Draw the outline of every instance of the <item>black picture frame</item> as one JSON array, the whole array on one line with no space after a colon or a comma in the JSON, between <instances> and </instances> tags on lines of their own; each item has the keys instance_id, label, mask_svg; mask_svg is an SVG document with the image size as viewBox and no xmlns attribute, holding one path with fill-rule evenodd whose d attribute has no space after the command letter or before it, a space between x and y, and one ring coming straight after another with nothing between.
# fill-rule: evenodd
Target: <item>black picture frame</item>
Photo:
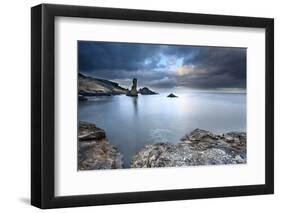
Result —
<instances>
[{"instance_id":1,"label":"black picture frame","mask_svg":"<svg viewBox=\"0 0 281 213\"><path fill-rule=\"evenodd\" d=\"M46 4L42 4L31 8L31 124L31 204L37 207L45 209L50 208L70 207L114 204L147 202L206 198L268 194L274 193L274 20L270 18L245 17L172 12L107 8L97 7L75 6ZM54 58L54 21L57 16L68 17L95 18L138 21L170 23L195 24L206 25L246 27L255 28L264 28L266 33L265 64L266 79L265 77L266 88L265 149L265 184L259 185L233 186L206 188L153 191L122 193L64 196L56 197L54 194L55 185L54 156L55 111Z\"/></svg>"}]
</instances>

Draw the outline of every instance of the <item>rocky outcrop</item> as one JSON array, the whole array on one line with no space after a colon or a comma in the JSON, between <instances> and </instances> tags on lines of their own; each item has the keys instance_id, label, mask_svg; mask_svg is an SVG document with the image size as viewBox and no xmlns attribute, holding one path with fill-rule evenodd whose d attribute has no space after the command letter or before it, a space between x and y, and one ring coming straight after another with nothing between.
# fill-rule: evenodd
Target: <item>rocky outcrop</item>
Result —
<instances>
[{"instance_id":1,"label":"rocky outcrop","mask_svg":"<svg viewBox=\"0 0 281 213\"><path fill-rule=\"evenodd\" d=\"M122 156L118 149L114 145L110 144L106 137L105 131L95 126L94 124L86 122L79 122L78 145L78 170L86 170L109 169L118 169L123 167Z\"/></svg>"},{"instance_id":2,"label":"rocky outcrop","mask_svg":"<svg viewBox=\"0 0 281 213\"><path fill-rule=\"evenodd\" d=\"M180 140L185 141L199 141L197 142L204 141L211 141L219 139L219 136L212 133L208 131L200 129L196 128L198 129L193 130L189 135L186 135Z\"/></svg>"},{"instance_id":3,"label":"rocky outcrop","mask_svg":"<svg viewBox=\"0 0 281 213\"><path fill-rule=\"evenodd\" d=\"M140 93L142 95L154 95L159 93L152 91L148 88L146 87L142 87L144 88L140 88L138 91L138 93Z\"/></svg>"},{"instance_id":4,"label":"rocky outcrop","mask_svg":"<svg viewBox=\"0 0 281 213\"><path fill-rule=\"evenodd\" d=\"M131 88L132 89L128 91L126 95L129 96L138 96L137 85L137 79L135 78L133 79L133 83Z\"/></svg>"},{"instance_id":5,"label":"rocky outcrop","mask_svg":"<svg viewBox=\"0 0 281 213\"><path fill-rule=\"evenodd\" d=\"M78 87L79 93L79 95L88 96L108 96L113 95L126 94L129 90L122 87L118 85L120 84L114 82L102 79L95 78L79 73L78 77L79 83Z\"/></svg>"},{"instance_id":6,"label":"rocky outcrop","mask_svg":"<svg viewBox=\"0 0 281 213\"><path fill-rule=\"evenodd\" d=\"M174 98L179 97L177 96L172 93L167 96L167 97L172 98Z\"/></svg>"},{"instance_id":7,"label":"rocky outcrop","mask_svg":"<svg viewBox=\"0 0 281 213\"><path fill-rule=\"evenodd\" d=\"M242 132L231 132L220 135L217 135L205 130L196 129L189 134L185 136L179 144L161 143L147 145L134 156L131 162L131 167L134 168L163 167L173 167L187 166L208 165L233 164L241 164L246 163L246 133Z\"/></svg>"}]
</instances>

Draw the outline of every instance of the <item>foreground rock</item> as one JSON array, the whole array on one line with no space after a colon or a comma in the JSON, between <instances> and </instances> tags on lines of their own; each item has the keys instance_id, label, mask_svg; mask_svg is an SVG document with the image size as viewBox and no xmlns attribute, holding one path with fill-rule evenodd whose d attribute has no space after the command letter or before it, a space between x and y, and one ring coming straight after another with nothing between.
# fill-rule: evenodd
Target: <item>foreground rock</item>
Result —
<instances>
[{"instance_id":1,"label":"foreground rock","mask_svg":"<svg viewBox=\"0 0 281 213\"><path fill-rule=\"evenodd\" d=\"M167 96L167 97L172 98L174 98L179 97L177 96L172 93Z\"/></svg>"},{"instance_id":2,"label":"foreground rock","mask_svg":"<svg viewBox=\"0 0 281 213\"><path fill-rule=\"evenodd\" d=\"M204 141L213 141L219 139L219 136L212 133L208 131L200 129L196 128L198 129L193 130L189 135L184 136L181 140L184 141L199 141L197 142Z\"/></svg>"},{"instance_id":3,"label":"foreground rock","mask_svg":"<svg viewBox=\"0 0 281 213\"><path fill-rule=\"evenodd\" d=\"M79 122L79 130L78 139L79 139L78 146L78 170L85 170L108 169L117 169L123 167L122 156L118 149L114 145L110 144L106 138L105 131L97 127L93 124L85 122Z\"/></svg>"},{"instance_id":4,"label":"foreground rock","mask_svg":"<svg viewBox=\"0 0 281 213\"><path fill-rule=\"evenodd\" d=\"M103 79L94 78L89 76L87 76L81 73L79 73L78 78L79 82L78 85L79 95L86 96L106 96L115 95L126 94L129 90L122 87L117 83Z\"/></svg>"},{"instance_id":5,"label":"foreground rock","mask_svg":"<svg viewBox=\"0 0 281 213\"><path fill-rule=\"evenodd\" d=\"M185 136L180 143L176 144L162 143L147 145L134 156L131 162L131 167L134 168L163 167L173 167L188 166L207 165L234 164L242 164L247 162L246 157L246 133L240 132L231 132L220 135L216 135L211 132L199 129L196 129L189 134Z\"/></svg>"},{"instance_id":6,"label":"foreground rock","mask_svg":"<svg viewBox=\"0 0 281 213\"><path fill-rule=\"evenodd\" d=\"M140 89L139 88L138 93L139 93L143 95L152 95L159 94L155 92L150 90L149 88L145 87L144 87Z\"/></svg>"},{"instance_id":7,"label":"foreground rock","mask_svg":"<svg viewBox=\"0 0 281 213\"><path fill-rule=\"evenodd\" d=\"M138 96L137 85L137 79L135 78L133 79L133 83L131 88L132 89L128 91L126 95L129 96Z\"/></svg>"}]
</instances>

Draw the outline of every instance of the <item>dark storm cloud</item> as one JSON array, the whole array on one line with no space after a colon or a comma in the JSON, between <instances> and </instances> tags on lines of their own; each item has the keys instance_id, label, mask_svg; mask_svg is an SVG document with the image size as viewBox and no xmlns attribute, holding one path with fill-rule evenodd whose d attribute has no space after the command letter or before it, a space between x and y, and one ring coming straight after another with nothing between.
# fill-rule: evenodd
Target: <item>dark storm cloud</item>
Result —
<instances>
[{"instance_id":1,"label":"dark storm cloud","mask_svg":"<svg viewBox=\"0 0 281 213\"><path fill-rule=\"evenodd\" d=\"M78 46L79 71L97 77L125 82L135 77L139 79L140 85L145 86L150 86L156 88L169 88L179 86L191 88L206 89L235 88L246 89L246 48L228 48L210 47L188 46L164 45L136 44L104 42L93 42L79 41Z\"/></svg>"},{"instance_id":2,"label":"dark storm cloud","mask_svg":"<svg viewBox=\"0 0 281 213\"><path fill-rule=\"evenodd\" d=\"M199 70L203 71L199 74L194 73L187 79L181 78L183 86L186 82L184 80L188 81L189 78L190 80L188 83L190 87L201 88L246 88L246 48L229 48L207 47L201 47L194 57L190 59L185 59L184 64L188 66L193 65L195 70ZM190 78L193 76L195 78Z\"/></svg>"},{"instance_id":3,"label":"dark storm cloud","mask_svg":"<svg viewBox=\"0 0 281 213\"><path fill-rule=\"evenodd\" d=\"M127 70L125 71L137 70L143 68L147 68L154 67L157 63L159 59L157 55L159 48L158 46L154 45L131 44L125 43L117 43L95 42L87 42L79 41L79 70L87 71L98 70ZM149 61L145 61L146 58Z\"/></svg>"}]
</instances>

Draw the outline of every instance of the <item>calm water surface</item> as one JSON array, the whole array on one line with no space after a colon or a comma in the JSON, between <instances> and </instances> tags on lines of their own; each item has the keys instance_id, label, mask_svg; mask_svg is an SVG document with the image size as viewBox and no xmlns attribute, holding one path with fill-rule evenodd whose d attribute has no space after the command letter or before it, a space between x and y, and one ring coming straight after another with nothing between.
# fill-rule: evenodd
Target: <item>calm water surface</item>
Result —
<instances>
[{"instance_id":1,"label":"calm water surface","mask_svg":"<svg viewBox=\"0 0 281 213\"><path fill-rule=\"evenodd\" d=\"M162 92L158 95L140 95L136 98L123 95L104 97L94 97L88 101L79 103L79 120L93 122L99 127L105 130L110 143L116 145L122 153L125 167L129 167L132 156L145 145L160 142L178 143L185 134L190 133L193 129L198 128L209 130L215 133L221 133L229 131L246 131L246 94L240 93L227 93L193 92L180 92L175 94L179 96L178 98L167 98L168 93Z\"/></svg>"}]
</instances>

